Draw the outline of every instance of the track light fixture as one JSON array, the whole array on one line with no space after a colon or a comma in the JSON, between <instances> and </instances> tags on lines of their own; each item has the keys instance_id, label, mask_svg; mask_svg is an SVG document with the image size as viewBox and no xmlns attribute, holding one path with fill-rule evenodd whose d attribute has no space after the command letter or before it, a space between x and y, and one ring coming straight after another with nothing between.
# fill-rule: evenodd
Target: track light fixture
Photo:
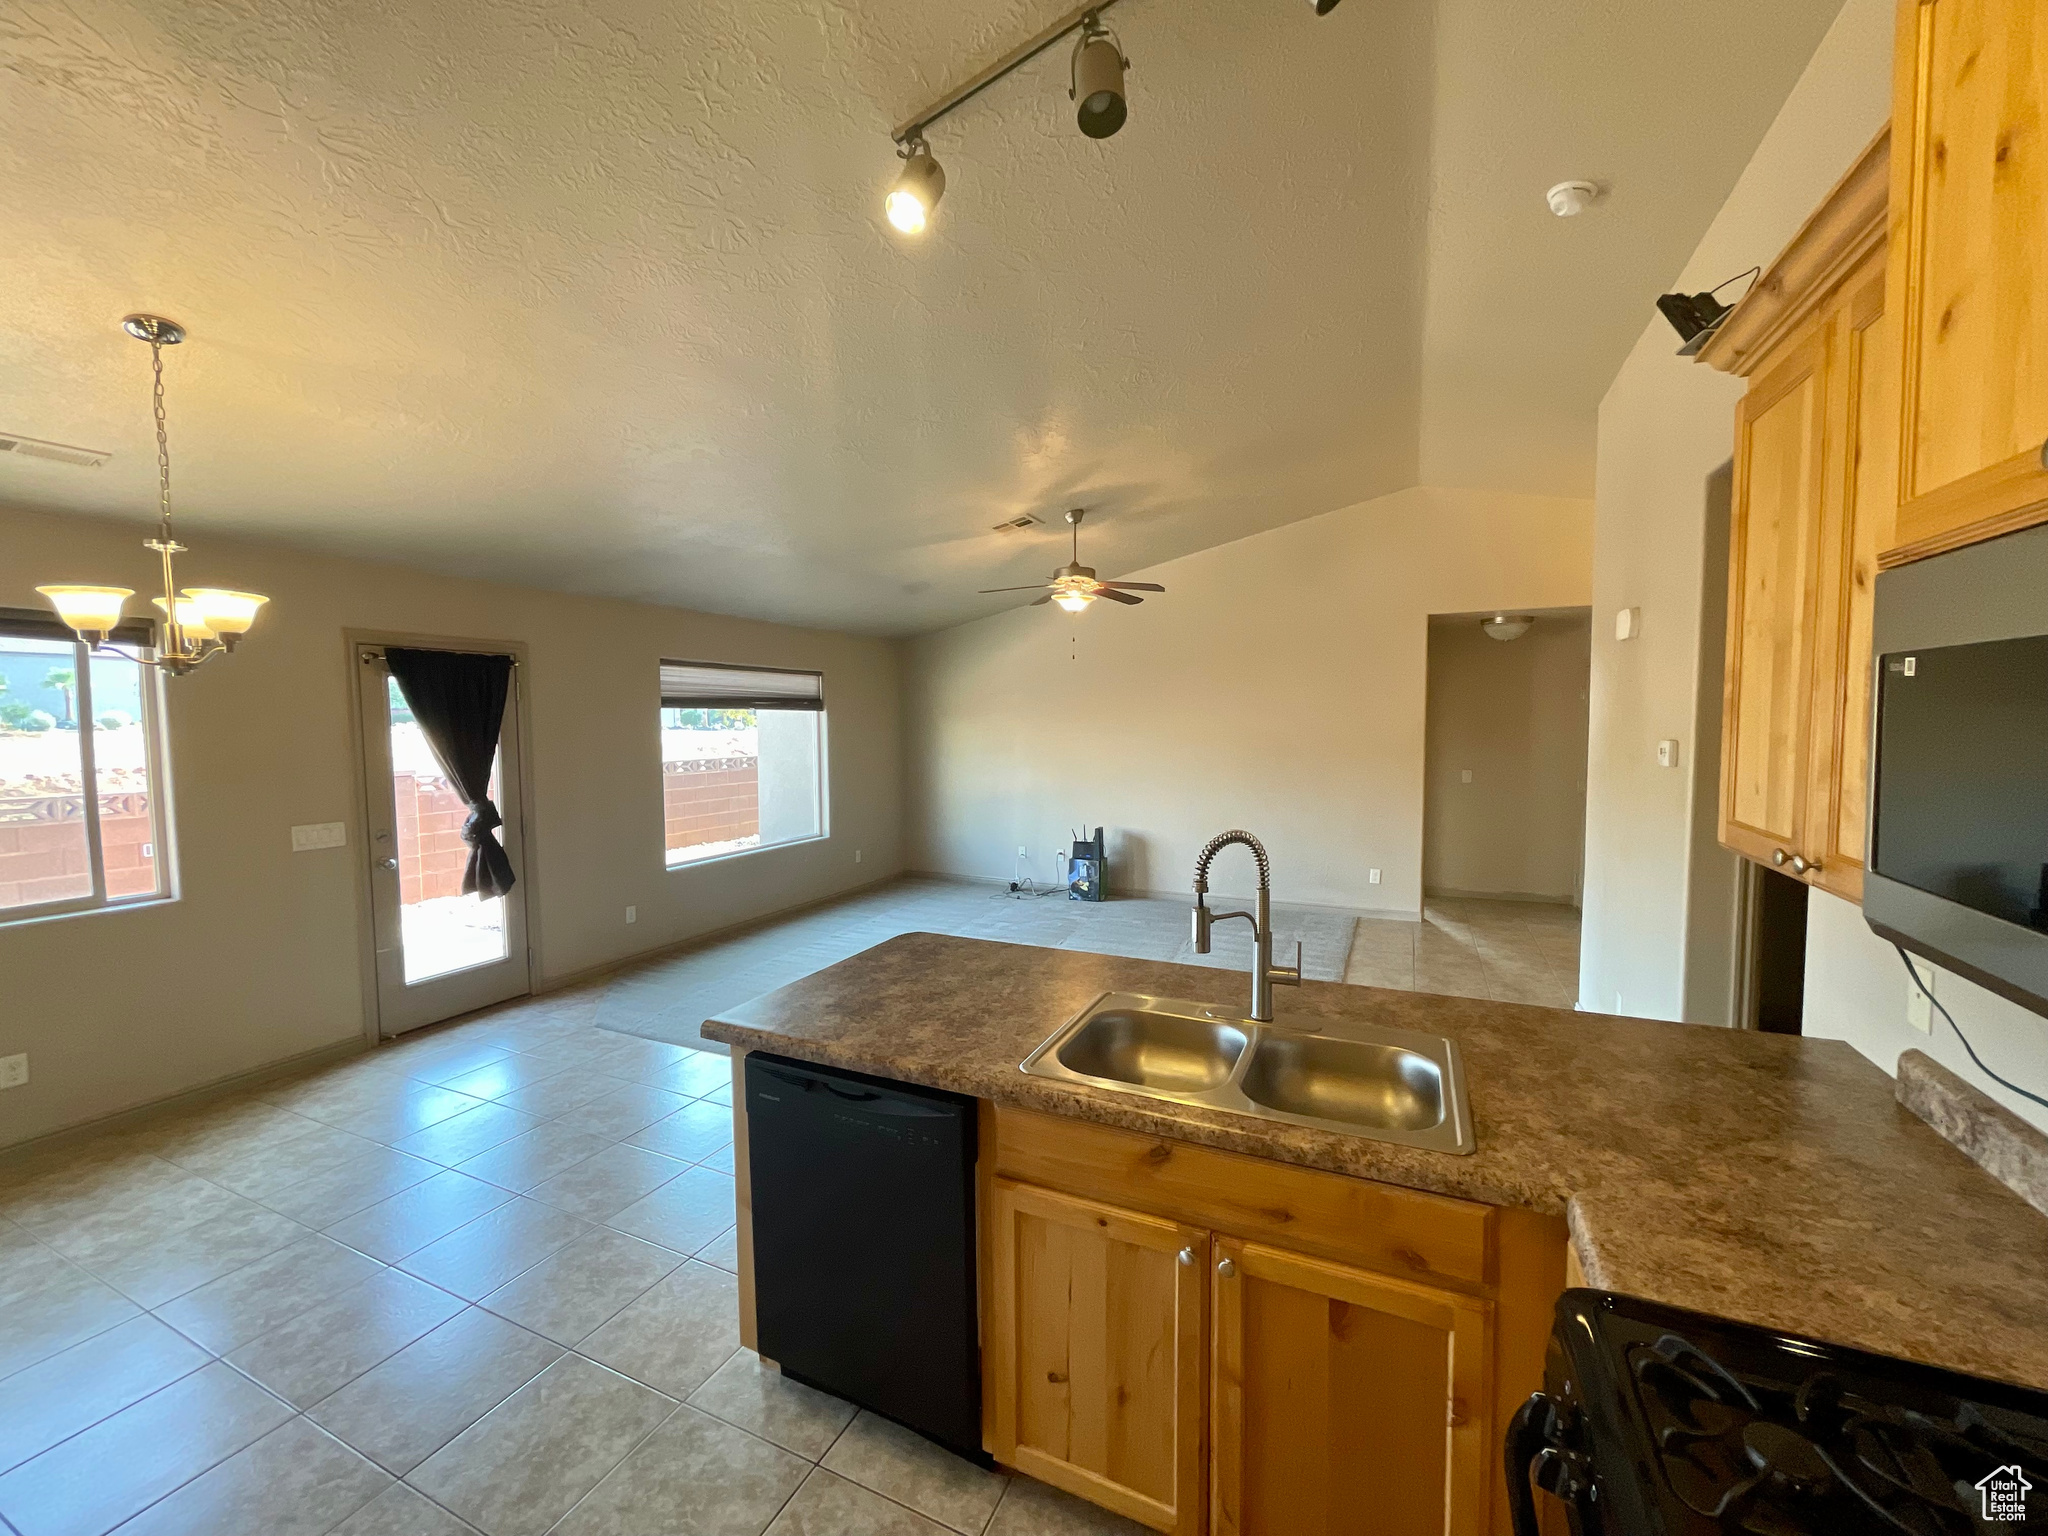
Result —
<instances>
[{"instance_id":1,"label":"track light fixture","mask_svg":"<svg viewBox=\"0 0 2048 1536\"><path fill-rule=\"evenodd\" d=\"M904 163L896 182L885 200L885 212L890 223L901 232L914 235L922 233L944 192L946 175L920 134L903 146L899 153Z\"/></svg>"},{"instance_id":2,"label":"track light fixture","mask_svg":"<svg viewBox=\"0 0 2048 1536\"><path fill-rule=\"evenodd\" d=\"M1129 63L1118 40L1100 23L1099 14L1092 12L1083 19L1081 36L1071 60L1070 100L1077 102L1077 123L1084 135L1096 139L1111 137L1125 124L1128 113L1123 77Z\"/></svg>"},{"instance_id":3,"label":"track light fixture","mask_svg":"<svg viewBox=\"0 0 2048 1536\"><path fill-rule=\"evenodd\" d=\"M1319 17L1329 14L1338 4L1340 0L1311 0L1314 12Z\"/></svg>"}]
</instances>

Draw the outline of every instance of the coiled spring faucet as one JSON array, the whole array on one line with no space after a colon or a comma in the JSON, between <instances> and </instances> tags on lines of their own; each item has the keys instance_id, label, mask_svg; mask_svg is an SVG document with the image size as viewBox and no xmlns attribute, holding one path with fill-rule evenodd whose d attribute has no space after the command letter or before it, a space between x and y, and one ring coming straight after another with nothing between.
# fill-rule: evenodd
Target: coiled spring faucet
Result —
<instances>
[{"instance_id":1,"label":"coiled spring faucet","mask_svg":"<svg viewBox=\"0 0 2048 1536\"><path fill-rule=\"evenodd\" d=\"M1244 918L1254 926L1251 1019L1256 1022L1273 1022L1272 986L1276 985L1298 985L1301 979L1301 947L1298 941L1296 965L1278 968L1272 964L1272 935L1270 905L1270 862L1262 843L1250 832L1234 829L1215 835L1199 852L1194 876L1193 945L1196 954L1210 954L1212 924L1232 918ZM1224 848L1233 844L1248 847L1257 862L1258 886L1253 913L1240 910L1211 913L1205 904L1209 868L1215 856Z\"/></svg>"}]
</instances>

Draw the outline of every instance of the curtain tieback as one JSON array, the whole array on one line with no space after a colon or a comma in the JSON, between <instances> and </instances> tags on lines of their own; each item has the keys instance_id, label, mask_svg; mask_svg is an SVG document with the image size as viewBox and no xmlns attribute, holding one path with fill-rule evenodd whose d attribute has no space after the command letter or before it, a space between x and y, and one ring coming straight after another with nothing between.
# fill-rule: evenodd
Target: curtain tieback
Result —
<instances>
[{"instance_id":1,"label":"curtain tieback","mask_svg":"<svg viewBox=\"0 0 2048 1536\"><path fill-rule=\"evenodd\" d=\"M472 847L480 846L488 840L491 832L503 825L502 817L490 799L485 798L471 804L470 812L461 829L461 836L465 843Z\"/></svg>"}]
</instances>

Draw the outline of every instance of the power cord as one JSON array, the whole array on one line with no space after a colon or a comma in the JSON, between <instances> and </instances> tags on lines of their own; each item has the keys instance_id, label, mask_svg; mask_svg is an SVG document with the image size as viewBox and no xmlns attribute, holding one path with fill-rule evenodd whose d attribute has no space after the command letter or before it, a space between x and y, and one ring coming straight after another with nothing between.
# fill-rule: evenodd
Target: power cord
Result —
<instances>
[{"instance_id":1,"label":"power cord","mask_svg":"<svg viewBox=\"0 0 2048 1536\"><path fill-rule=\"evenodd\" d=\"M1970 1058L1985 1075L2000 1085L2043 1108L2048 1108L2048 1099L2034 1093L2000 1075L1986 1065L1948 1011L1933 994L1903 948L1895 943L1893 947L1898 953L1915 985L1947 1023L1963 1045Z\"/></svg>"}]
</instances>

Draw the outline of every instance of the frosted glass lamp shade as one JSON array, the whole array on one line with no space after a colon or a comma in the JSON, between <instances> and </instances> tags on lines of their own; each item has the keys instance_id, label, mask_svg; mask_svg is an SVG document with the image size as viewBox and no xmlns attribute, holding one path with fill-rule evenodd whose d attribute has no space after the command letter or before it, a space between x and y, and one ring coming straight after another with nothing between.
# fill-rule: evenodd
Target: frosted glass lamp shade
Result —
<instances>
[{"instance_id":1,"label":"frosted glass lamp shade","mask_svg":"<svg viewBox=\"0 0 2048 1536\"><path fill-rule=\"evenodd\" d=\"M204 588L183 588L183 597L196 604L206 626L220 636L240 635L247 632L253 624L261 607L268 602L267 596L226 589Z\"/></svg>"},{"instance_id":2,"label":"frosted glass lamp shade","mask_svg":"<svg viewBox=\"0 0 2048 1536\"><path fill-rule=\"evenodd\" d=\"M49 600L63 622L91 644L102 640L119 625L126 599L134 595L132 589L85 585L51 585L38 587L37 591Z\"/></svg>"},{"instance_id":3,"label":"frosted glass lamp shade","mask_svg":"<svg viewBox=\"0 0 2048 1536\"><path fill-rule=\"evenodd\" d=\"M206 616L200 604L189 597L181 597L177 604L176 623L184 638L189 641L199 641L216 638L215 632L206 620ZM158 609L168 615L170 610L164 599L158 598L152 601Z\"/></svg>"},{"instance_id":4,"label":"frosted glass lamp shade","mask_svg":"<svg viewBox=\"0 0 2048 1536\"><path fill-rule=\"evenodd\" d=\"M1068 613L1077 614L1084 612L1095 599L1093 593L1075 592L1067 592L1056 595L1055 602Z\"/></svg>"}]
</instances>

